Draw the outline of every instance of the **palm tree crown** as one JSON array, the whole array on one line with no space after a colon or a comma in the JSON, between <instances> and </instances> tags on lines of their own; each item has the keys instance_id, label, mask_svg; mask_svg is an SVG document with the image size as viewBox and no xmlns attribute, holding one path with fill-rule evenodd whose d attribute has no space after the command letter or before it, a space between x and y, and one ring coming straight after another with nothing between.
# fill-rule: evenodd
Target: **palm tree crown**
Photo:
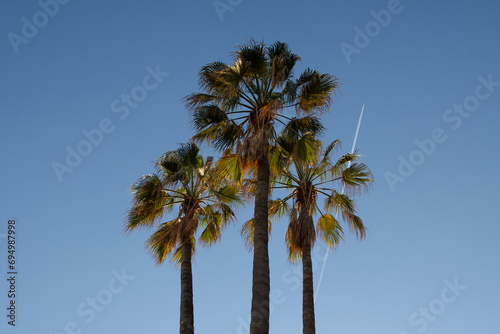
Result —
<instances>
[{"instance_id":1,"label":"palm tree crown","mask_svg":"<svg viewBox=\"0 0 500 334\"><path fill-rule=\"evenodd\" d=\"M333 76L309 69L305 70L298 79L293 79L293 68L300 58L289 50L287 44L279 42L267 47L262 43L252 41L247 45L241 46L235 53L233 64L229 65L219 62L213 62L203 67L199 73L199 86L204 92L191 94L184 99L192 113L193 124L197 132L193 138L198 141L205 141L213 144L215 148L222 150L231 148L246 161L255 161L269 153L264 149L275 137L275 121L284 124L283 119L290 119L283 114L286 108L294 108L299 115L308 115L326 110L331 101L331 95L338 87L337 79Z\"/></svg>"},{"instance_id":2,"label":"palm tree crown","mask_svg":"<svg viewBox=\"0 0 500 334\"><path fill-rule=\"evenodd\" d=\"M333 164L331 160L331 153L340 146L340 141L336 140L329 145L322 151L320 140L310 139L301 141L292 146L284 140L280 140L282 150L286 155L291 165L283 167L280 179L276 181L276 188L286 189L288 193L286 197L271 202L270 211L272 216L280 217L284 214L290 215L290 223L286 237L289 250L290 259L295 260L301 256L304 245L314 246L317 234L329 246L336 247L342 236L342 230L339 223L332 213L341 214L343 220L359 239L365 238L366 231L362 221L356 214L356 208L354 200L349 196L361 190L368 190L373 181L372 174L367 166L356 161L359 157L356 152L343 155ZM313 223L312 218L317 212L320 215L316 229ZM325 202L322 209L318 203L322 196ZM338 192L335 188L336 183L341 186L343 192ZM307 133L301 139L307 139Z\"/></svg>"}]
</instances>

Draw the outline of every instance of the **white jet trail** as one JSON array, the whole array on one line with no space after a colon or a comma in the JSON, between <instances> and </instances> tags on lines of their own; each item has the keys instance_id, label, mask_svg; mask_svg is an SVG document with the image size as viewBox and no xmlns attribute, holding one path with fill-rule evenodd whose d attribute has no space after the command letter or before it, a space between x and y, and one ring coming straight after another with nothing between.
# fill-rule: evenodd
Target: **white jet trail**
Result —
<instances>
[{"instance_id":1,"label":"white jet trail","mask_svg":"<svg viewBox=\"0 0 500 334\"><path fill-rule=\"evenodd\" d=\"M328 246L327 251L324 258L319 280L314 299L314 302L316 302L321 284L327 259L328 258L328 254L330 250L330 246ZM363 105L362 108L358 122L357 127L355 134L352 148L350 153L352 153L355 151L355 147L360 127L364 110L365 105ZM340 194L344 194L345 189L344 185ZM348 167L352 166L351 165L351 161L348 162ZM335 218L337 221L338 217L338 211Z\"/></svg>"}]
</instances>

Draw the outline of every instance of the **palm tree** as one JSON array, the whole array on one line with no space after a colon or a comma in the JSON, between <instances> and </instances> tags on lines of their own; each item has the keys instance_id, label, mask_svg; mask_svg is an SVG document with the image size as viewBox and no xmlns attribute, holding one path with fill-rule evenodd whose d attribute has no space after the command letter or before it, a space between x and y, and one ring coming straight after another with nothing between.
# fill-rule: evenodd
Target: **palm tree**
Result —
<instances>
[{"instance_id":1,"label":"palm tree","mask_svg":"<svg viewBox=\"0 0 500 334\"><path fill-rule=\"evenodd\" d=\"M238 204L241 200L238 188L223 181L215 175L213 159L209 157L205 160L199 153L199 148L193 143L181 145L179 149L165 153L156 163L157 172L143 177L132 186L133 199L132 206L127 215L126 222L126 231L131 231L137 228L144 228L157 227L156 232L148 238L147 245L159 266L167 256L171 256L172 261L180 265L181 277L180 334L194 334L194 322L192 276L191 260L195 249L195 236L198 228L203 229L199 237L200 242L205 245L210 245L216 242L220 237L221 231L234 217L231 204ZM156 225L166 213L171 212L174 208L178 209L177 215L172 220Z\"/></svg>"},{"instance_id":2,"label":"palm tree","mask_svg":"<svg viewBox=\"0 0 500 334\"><path fill-rule=\"evenodd\" d=\"M341 213L342 218L349 228L360 239L364 239L366 231L361 218L356 215L356 207L352 198L344 193L344 189L349 194L353 194L362 189L367 190L373 181L372 174L366 165L355 162L359 156L355 153L349 153L343 156L333 165L330 155L341 143L337 140L329 145L321 154L322 146L320 141L314 138L314 133L305 133L299 137L299 132L286 129L283 136L278 139L283 155L290 162L289 166L282 164L281 176L276 182L276 188L286 190L287 194L284 198L272 201L269 210L271 216L279 218L284 215L289 216L289 224L286 235L286 242L289 253L289 259L294 262L301 258L303 267L303 334L315 334L315 324L312 263L311 252L317 236L323 240L327 245L333 248L337 247L343 235L341 226L332 212ZM317 204L320 197L325 197L325 204L323 209ZM315 228L312 216L319 213L319 218ZM340 193L334 188L335 184L340 184L343 189Z\"/></svg>"},{"instance_id":3,"label":"palm tree","mask_svg":"<svg viewBox=\"0 0 500 334\"><path fill-rule=\"evenodd\" d=\"M192 112L193 124L197 132L193 138L197 142L205 142L225 153L226 163L233 159L232 167L243 166L239 171L240 177L245 170L251 169L256 178L254 215L255 229L252 290L252 300L250 334L264 334L269 332L269 301L270 283L267 226L270 179L270 168L269 161L270 143L274 139L278 123L285 124L283 120L292 120L283 113L288 108L294 108L299 116L309 115L326 110L331 102L331 96L338 86L336 77L309 69L305 70L298 79L294 79L293 72L294 66L300 58L289 50L287 43L277 42L270 46L253 41L237 48L231 66L221 62L213 62L203 67L199 73L199 84L202 92L189 95L185 99L187 106Z\"/></svg>"}]
</instances>

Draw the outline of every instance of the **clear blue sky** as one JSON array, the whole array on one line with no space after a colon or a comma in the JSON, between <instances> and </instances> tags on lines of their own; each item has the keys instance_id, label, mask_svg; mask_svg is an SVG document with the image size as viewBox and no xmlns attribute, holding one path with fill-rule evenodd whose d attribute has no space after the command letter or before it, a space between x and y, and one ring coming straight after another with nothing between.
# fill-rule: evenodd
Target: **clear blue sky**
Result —
<instances>
[{"instance_id":1,"label":"clear blue sky","mask_svg":"<svg viewBox=\"0 0 500 334\"><path fill-rule=\"evenodd\" d=\"M219 15L212 1L73 1L44 7L53 15L44 14L38 1L2 2L0 9L1 54L0 125L1 168L0 181L1 333L174 333L178 331L180 283L179 271L168 263L158 268L143 247L149 231L123 235L123 220L131 198L128 189L137 178L153 170L153 160L190 138L192 131L181 98L197 90L197 72L204 64L217 60L228 61L235 46L253 38L267 42L284 41L302 58L298 71L308 66L339 77L343 85L324 121L328 129L324 141L342 140L344 153L350 149L361 106L366 105L357 145L374 174L377 182L372 192L359 198L359 212L370 232L362 243L350 236L328 260L316 307L317 332L350 334L497 333L500 308L499 266L495 265L500 249L499 201L500 47L498 41L500 4L496 1L433 1L429 0L373 1L219 1ZM247 334L245 325L250 309L252 259L239 236L240 224L250 217L251 210L245 209L239 212L239 221L226 232L221 243L210 249L198 248L194 264L195 327L197 333ZM291 267L287 261L284 240L285 222L275 223L270 244L272 297L274 304L271 320L271 333L301 333L301 303L300 266ZM15 217L18 230L17 327L7 326L6 238L7 220ZM315 285L318 281L324 248L317 246L315 260ZM68 149L84 152L81 161L75 157L66 162ZM89 147L84 131L95 140ZM53 166L61 167L58 178ZM155 78L148 73L159 71Z\"/></svg>"}]
</instances>

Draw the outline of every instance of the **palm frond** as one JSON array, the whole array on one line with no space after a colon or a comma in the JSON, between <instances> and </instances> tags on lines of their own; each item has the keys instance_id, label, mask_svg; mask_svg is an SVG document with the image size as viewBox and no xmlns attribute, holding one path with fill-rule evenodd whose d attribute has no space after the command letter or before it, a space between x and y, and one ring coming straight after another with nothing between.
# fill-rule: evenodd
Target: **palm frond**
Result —
<instances>
[{"instance_id":1,"label":"palm frond","mask_svg":"<svg viewBox=\"0 0 500 334\"><path fill-rule=\"evenodd\" d=\"M185 104L188 110L194 111L197 108L209 105L214 105L218 106L222 103L223 99L219 95L215 94L201 93L194 93L184 97L182 100Z\"/></svg>"},{"instance_id":2,"label":"palm frond","mask_svg":"<svg viewBox=\"0 0 500 334\"><path fill-rule=\"evenodd\" d=\"M286 82L293 74L293 69L298 60L300 60L300 57L290 51L287 44L279 41L266 48L267 55L268 55L271 68L271 75L272 81L275 87L279 87Z\"/></svg>"},{"instance_id":3,"label":"palm frond","mask_svg":"<svg viewBox=\"0 0 500 334\"><path fill-rule=\"evenodd\" d=\"M181 263L183 246L184 245L180 245L180 246L176 248L172 255L171 261L177 266L180 267ZM191 243L191 258L193 258L195 254L195 240L196 239L192 238Z\"/></svg>"},{"instance_id":4,"label":"palm frond","mask_svg":"<svg viewBox=\"0 0 500 334\"><path fill-rule=\"evenodd\" d=\"M279 220L286 215L290 208L289 204L285 201L281 199L277 199L275 200L270 200L268 205L269 209L269 217L272 219L277 219Z\"/></svg>"},{"instance_id":5,"label":"palm frond","mask_svg":"<svg viewBox=\"0 0 500 334\"><path fill-rule=\"evenodd\" d=\"M180 235L181 219L177 218L173 220L166 223L161 224L158 228L148 239L146 243L147 246L155 260L157 265L162 264L167 256L171 255L174 249L180 245Z\"/></svg>"},{"instance_id":6,"label":"palm frond","mask_svg":"<svg viewBox=\"0 0 500 334\"><path fill-rule=\"evenodd\" d=\"M210 126L199 132L192 137L195 142L204 142L213 145L217 150L222 151L232 147L237 141L241 136L242 132L240 127L233 122L229 121L225 122L224 121Z\"/></svg>"},{"instance_id":7,"label":"palm frond","mask_svg":"<svg viewBox=\"0 0 500 334\"><path fill-rule=\"evenodd\" d=\"M163 190L162 182L157 174L150 174L144 176L133 185L131 189L133 196L132 208L128 212L126 219L126 225L125 230L129 232L138 227L151 227L158 220L162 218L163 214L169 210L171 201L167 195Z\"/></svg>"},{"instance_id":8,"label":"palm frond","mask_svg":"<svg viewBox=\"0 0 500 334\"><path fill-rule=\"evenodd\" d=\"M321 74L314 70L307 69L301 76L298 81L299 86L298 101L297 110L307 114L315 111L322 112L328 108L332 99L332 95L339 87L337 79L334 76L326 74Z\"/></svg>"},{"instance_id":9,"label":"palm frond","mask_svg":"<svg viewBox=\"0 0 500 334\"><path fill-rule=\"evenodd\" d=\"M230 184L228 185L224 185L216 189L212 190L215 197L216 197L217 201L223 204L228 204L237 205L242 204L243 200L243 196L241 188L236 184Z\"/></svg>"},{"instance_id":10,"label":"palm frond","mask_svg":"<svg viewBox=\"0 0 500 334\"><path fill-rule=\"evenodd\" d=\"M335 249L339 244L342 239L343 241L343 232L341 226L334 216L329 214L323 215L319 218L317 225L317 230L318 236L322 238L325 243L333 249Z\"/></svg>"},{"instance_id":11,"label":"palm frond","mask_svg":"<svg viewBox=\"0 0 500 334\"><path fill-rule=\"evenodd\" d=\"M239 47L235 54L235 62L241 61L247 68L246 74L258 77L266 77L268 73L268 64L266 55L265 50L265 46L263 42L257 42L253 39L247 44Z\"/></svg>"},{"instance_id":12,"label":"palm frond","mask_svg":"<svg viewBox=\"0 0 500 334\"><path fill-rule=\"evenodd\" d=\"M238 184L242 182L243 175L244 173L244 169L240 160L238 156L234 154L225 154L217 161L214 174L220 179L227 179Z\"/></svg>"},{"instance_id":13,"label":"palm frond","mask_svg":"<svg viewBox=\"0 0 500 334\"><path fill-rule=\"evenodd\" d=\"M351 194L358 192L362 190L368 191L373 183L373 176L369 168L365 164L359 163L354 163L349 167L344 170L341 177L342 184L346 187L346 191Z\"/></svg>"},{"instance_id":14,"label":"palm frond","mask_svg":"<svg viewBox=\"0 0 500 334\"><path fill-rule=\"evenodd\" d=\"M254 241L254 220L250 219L243 224L240 234L244 241L245 245L245 246L249 252L253 249ZM268 220L268 231L269 237L271 234L271 229L272 225L270 220Z\"/></svg>"},{"instance_id":15,"label":"palm frond","mask_svg":"<svg viewBox=\"0 0 500 334\"><path fill-rule=\"evenodd\" d=\"M228 117L225 112L221 110L218 106L214 105L203 105L205 106L196 107L192 113L192 122L194 127L196 131L200 131L212 125L217 124L221 122L228 122Z\"/></svg>"},{"instance_id":16,"label":"palm frond","mask_svg":"<svg viewBox=\"0 0 500 334\"><path fill-rule=\"evenodd\" d=\"M199 84L201 89L205 89L207 91L216 91L220 86L220 82L218 78L218 74L228 68L228 65L220 61L216 61L203 66L199 72Z\"/></svg>"},{"instance_id":17,"label":"palm frond","mask_svg":"<svg viewBox=\"0 0 500 334\"><path fill-rule=\"evenodd\" d=\"M365 238L367 230L366 229L361 218L354 214L354 213L346 211L342 211L342 216L343 220L348 226L350 231L355 234L357 238L361 240Z\"/></svg>"},{"instance_id":18,"label":"palm frond","mask_svg":"<svg viewBox=\"0 0 500 334\"><path fill-rule=\"evenodd\" d=\"M337 214L342 211L345 211L353 213L357 210L353 200L347 195L339 193L332 189L332 194L326 198L325 203L325 209L329 212L334 212Z\"/></svg>"}]
</instances>

